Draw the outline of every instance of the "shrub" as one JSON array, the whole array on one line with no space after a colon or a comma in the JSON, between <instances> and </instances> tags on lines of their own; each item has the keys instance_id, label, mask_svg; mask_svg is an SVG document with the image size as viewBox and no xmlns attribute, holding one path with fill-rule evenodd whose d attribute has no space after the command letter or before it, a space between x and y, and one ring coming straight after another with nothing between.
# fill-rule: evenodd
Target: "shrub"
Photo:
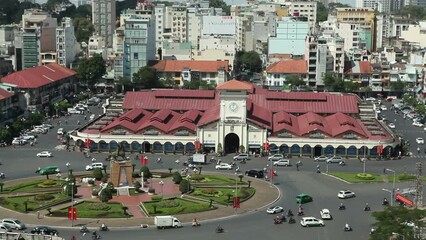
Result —
<instances>
[{"instance_id":1,"label":"shrub","mask_svg":"<svg viewBox=\"0 0 426 240\"><path fill-rule=\"evenodd\" d=\"M87 209L92 210L100 210L107 211L111 208L108 204L101 202L97 202L95 203L91 203L87 205Z\"/></svg>"},{"instance_id":2,"label":"shrub","mask_svg":"<svg viewBox=\"0 0 426 240\"><path fill-rule=\"evenodd\" d=\"M101 180L103 183L107 183L108 181L108 177L107 176L103 176Z\"/></svg>"},{"instance_id":3,"label":"shrub","mask_svg":"<svg viewBox=\"0 0 426 240\"><path fill-rule=\"evenodd\" d=\"M137 180L134 184L135 191L139 192L141 187L142 187L141 183L138 181Z\"/></svg>"},{"instance_id":4,"label":"shrub","mask_svg":"<svg viewBox=\"0 0 426 240\"><path fill-rule=\"evenodd\" d=\"M219 191L213 188L202 188L201 191L203 194L208 195L215 195L219 193Z\"/></svg>"},{"instance_id":5,"label":"shrub","mask_svg":"<svg viewBox=\"0 0 426 240\"><path fill-rule=\"evenodd\" d=\"M372 174L362 173L357 173L355 177L362 180L374 180L375 178Z\"/></svg>"},{"instance_id":6,"label":"shrub","mask_svg":"<svg viewBox=\"0 0 426 240\"><path fill-rule=\"evenodd\" d=\"M98 168L95 168L93 171L92 175L93 177L94 178L99 181L100 180L102 179L103 175L102 169Z\"/></svg>"},{"instance_id":7,"label":"shrub","mask_svg":"<svg viewBox=\"0 0 426 240\"><path fill-rule=\"evenodd\" d=\"M148 193L154 194L155 193L155 189L153 188L149 188L148 191Z\"/></svg>"},{"instance_id":8,"label":"shrub","mask_svg":"<svg viewBox=\"0 0 426 240\"><path fill-rule=\"evenodd\" d=\"M89 179L87 182L89 183L87 184L94 185L95 183L96 182L92 179Z\"/></svg>"},{"instance_id":9,"label":"shrub","mask_svg":"<svg viewBox=\"0 0 426 240\"><path fill-rule=\"evenodd\" d=\"M151 200L154 201L161 201L162 200L162 196L160 195L155 195L151 197Z\"/></svg>"},{"instance_id":10,"label":"shrub","mask_svg":"<svg viewBox=\"0 0 426 240\"><path fill-rule=\"evenodd\" d=\"M191 178L191 180L196 181L203 181L205 177L202 175L192 175Z\"/></svg>"},{"instance_id":11,"label":"shrub","mask_svg":"<svg viewBox=\"0 0 426 240\"><path fill-rule=\"evenodd\" d=\"M112 199L112 192L110 188L106 188L102 190L100 194L100 198L101 202L106 203L110 200Z\"/></svg>"},{"instance_id":12,"label":"shrub","mask_svg":"<svg viewBox=\"0 0 426 240\"><path fill-rule=\"evenodd\" d=\"M42 184L42 185L49 186L55 185L58 183L56 181L49 179L50 180L45 180Z\"/></svg>"},{"instance_id":13,"label":"shrub","mask_svg":"<svg viewBox=\"0 0 426 240\"><path fill-rule=\"evenodd\" d=\"M398 176L398 180L401 181L413 180L417 178L416 177L415 175L412 175L404 173L405 174L400 174L402 175Z\"/></svg>"},{"instance_id":14,"label":"shrub","mask_svg":"<svg viewBox=\"0 0 426 240\"><path fill-rule=\"evenodd\" d=\"M182 177L180 173L178 172L174 172L172 176L172 179L175 184L180 184L181 180L182 182Z\"/></svg>"},{"instance_id":15,"label":"shrub","mask_svg":"<svg viewBox=\"0 0 426 240\"><path fill-rule=\"evenodd\" d=\"M182 179L179 186L179 189L181 193L186 193L190 191L190 188L189 181L185 179Z\"/></svg>"},{"instance_id":16,"label":"shrub","mask_svg":"<svg viewBox=\"0 0 426 240\"><path fill-rule=\"evenodd\" d=\"M99 192L97 189L93 189L92 192L92 196L98 196Z\"/></svg>"},{"instance_id":17,"label":"shrub","mask_svg":"<svg viewBox=\"0 0 426 240\"><path fill-rule=\"evenodd\" d=\"M47 201L51 200L55 198L56 197L51 194L47 194L47 193L45 194L39 194L34 197L36 201Z\"/></svg>"}]
</instances>

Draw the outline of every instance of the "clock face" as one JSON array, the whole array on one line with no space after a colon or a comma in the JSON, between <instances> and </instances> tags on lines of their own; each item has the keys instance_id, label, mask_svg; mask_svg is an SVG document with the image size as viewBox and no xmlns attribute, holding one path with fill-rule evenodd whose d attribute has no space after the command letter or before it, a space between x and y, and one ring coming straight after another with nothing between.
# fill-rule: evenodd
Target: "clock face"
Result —
<instances>
[{"instance_id":1,"label":"clock face","mask_svg":"<svg viewBox=\"0 0 426 240\"><path fill-rule=\"evenodd\" d=\"M238 104L235 102L231 102L229 106L229 108L232 112L236 112L238 109Z\"/></svg>"}]
</instances>

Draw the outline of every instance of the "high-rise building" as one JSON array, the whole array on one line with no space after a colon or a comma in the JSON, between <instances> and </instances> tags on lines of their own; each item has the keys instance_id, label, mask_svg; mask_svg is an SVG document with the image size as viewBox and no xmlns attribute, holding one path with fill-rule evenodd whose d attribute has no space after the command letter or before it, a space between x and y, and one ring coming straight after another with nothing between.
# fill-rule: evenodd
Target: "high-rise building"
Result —
<instances>
[{"instance_id":1,"label":"high-rise building","mask_svg":"<svg viewBox=\"0 0 426 240\"><path fill-rule=\"evenodd\" d=\"M157 59L155 57L156 53L155 18L151 16L133 15L128 18L124 20L124 41L123 45L124 49L123 54L123 77L127 79L132 80L133 74L137 72L141 67L147 66L148 61Z\"/></svg>"},{"instance_id":2,"label":"high-rise building","mask_svg":"<svg viewBox=\"0 0 426 240\"><path fill-rule=\"evenodd\" d=\"M116 21L116 5L115 0L92 0L92 21L95 30L95 34L99 36L104 38L105 48L109 48L113 46L113 39L115 31Z\"/></svg>"},{"instance_id":3,"label":"high-rise building","mask_svg":"<svg viewBox=\"0 0 426 240\"><path fill-rule=\"evenodd\" d=\"M356 6L354 7L359 8L369 8L376 9L377 7L378 2L384 1L382 0L356 0Z\"/></svg>"},{"instance_id":4,"label":"high-rise building","mask_svg":"<svg viewBox=\"0 0 426 240\"><path fill-rule=\"evenodd\" d=\"M74 32L74 28L71 17L64 17L60 26L56 30L56 41L57 63L66 67L70 67L70 65L75 59L77 52L77 44L76 38Z\"/></svg>"},{"instance_id":5,"label":"high-rise building","mask_svg":"<svg viewBox=\"0 0 426 240\"><path fill-rule=\"evenodd\" d=\"M295 2L291 2L291 4L289 7L289 12L291 16L300 17L306 17L308 22L310 26L311 27L315 26L317 14L317 2L315 1L293 1Z\"/></svg>"},{"instance_id":6,"label":"high-rise building","mask_svg":"<svg viewBox=\"0 0 426 240\"><path fill-rule=\"evenodd\" d=\"M404 6L409 6L409 5L422 7L426 7L426 0L406 0L402 3L404 3Z\"/></svg>"},{"instance_id":7,"label":"high-rise building","mask_svg":"<svg viewBox=\"0 0 426 240\"><path fill-rule=\"evenodd\" d=\"M304 55L305 53L305 40L308 35L309 31L309 23L306 21L301 21L296 18L292 17L284 17L283 21L277 21L276 36L269 37L268 48L268 54L281 54Z\"/></svg>"}]
</instances>

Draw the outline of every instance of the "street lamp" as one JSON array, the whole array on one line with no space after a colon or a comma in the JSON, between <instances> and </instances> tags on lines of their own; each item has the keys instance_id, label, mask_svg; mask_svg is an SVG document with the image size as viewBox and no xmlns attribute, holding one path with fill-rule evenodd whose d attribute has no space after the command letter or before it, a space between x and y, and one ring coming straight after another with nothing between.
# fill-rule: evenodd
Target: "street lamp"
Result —
<instances>
[{"instance_id":1,"label":"street lamp","mask_svg":"<svg viewBox=\"0 0 426 240\"><path fill-rule=\"evenodd\" d=\"M159 183L161 187L161 197L163 197L163 188L164 182L161 180Z\"/></svg>"},{"instance_id":2,"label":"street lamp","mask_svg":"<svg viewBox=\"0 0 426 240\"><path fill-rule=\"evenodd\" d=\"M390 169L384 169L387 171L393 172L393 180L392 195L391 202L391 206L393 206L393 201L395 192L395 188L396 172L394 170Z\"/></svg>"},{"instance_id":3,"label":"street lamp","mask_svg":"<svg viewBox=\"0 0 426 240\"><path fill-rule=\"evenodd\" d=\"M75 183L74 182L70 182L69 185L70 187L71 185L71 208L73 212L74 210L74 187ZM74 227L74 217L71 218L72 222L72 227Z\"/></svg>"},{"instance_id":4,"label":"street lamp","mask_svg":"<svg viewBox=\"0 0 426 240\"><path fill-rule=\"evenodd\" d=\"M56 175L57 179L57 185L61 185L59 183L61 177L61 173L59 172L58 171Z\"/></svg>"},{"instance_id":5,"label":"street lamp","mask_svg":"<svg viewBox=\"0 0 426 240\"><path fill-rule=\"evenodd\" d=\"M236 182L235 180L235 196L234 200L235 199L234 201L236 201L238 196L238 173L236 172L234 173L236 177L235 178ZM235 214L237 214L237 208L235 205ZM272 182L272 179L271 180Z\"/></svg>"}]
</instances>

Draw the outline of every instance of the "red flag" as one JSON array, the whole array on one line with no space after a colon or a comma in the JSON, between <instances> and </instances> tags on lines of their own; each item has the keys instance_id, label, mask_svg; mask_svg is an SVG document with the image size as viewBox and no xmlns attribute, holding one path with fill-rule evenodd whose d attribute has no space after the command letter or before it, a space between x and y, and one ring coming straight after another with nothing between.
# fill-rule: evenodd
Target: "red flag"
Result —
<instances>
[{"instance_id":1,"label":"red flag","mask_svg":"<svg viewBox=\"0 0 426 240\"><path fill-rule=\"evenodd\" d=\"M91 141L88 137L85 142L85 144L86 148L90 148L91 144Z\"/></svg>"},{"instance_id":2,"label":"red flag","mask_svg":"<svg viewBox=\"0 0 426 240\"><path fill-rule=\"evenodd\" d=\"M240 208L240 197L233 197L233 208Z\"/></svg>"},{"instance_id":3,"label":"red flag","mask_svg":"<svg viewBox=\"0 0 426 240\"><path fill-rule=\"evenodd\" d=\"M68 219L71 220L76 220L77 218L77 208L73 207L68 207Z\"/></svg>"},{"instance_id":4,"label":"red flag","mask_svg":"<svg viewBox=\"0 0 426 240\"><path fill-rule=\"evenodd\" d=\"M141 155L140 160L141 165L144 165L144 160L145 156L143 155Z\"/></svg>"},{"instance_id":5,"label":"red flag","mask_svg":"<svg viewBox=\"0 0 426 240\"><path fill-rule=\"evenodd\" d=\"M274 171L271 167L270 174L270 179L273 179L274 177Z\"/></svg>"},{"instance_id":6,"label":"red flag","mask_svg":"<svg viewBox=\"0 0 426 240\"><path fill-rule=\"evenodd\" d=\"M68 219L71 220L72 220L72 212L73 212L71 207L68 207Z\"/></svg>"},{"instance_id":7,"label":"red flag","mask_svg":"<svg viewBox=\"0 0 426 240\"><path fill-rule=\"evenodd\" d=\"M74 221L75 220L77 219L77 208L74 207L73 210L73 215L72 213L73 217L72 215Z\"/></svg>"}]
</instances>

